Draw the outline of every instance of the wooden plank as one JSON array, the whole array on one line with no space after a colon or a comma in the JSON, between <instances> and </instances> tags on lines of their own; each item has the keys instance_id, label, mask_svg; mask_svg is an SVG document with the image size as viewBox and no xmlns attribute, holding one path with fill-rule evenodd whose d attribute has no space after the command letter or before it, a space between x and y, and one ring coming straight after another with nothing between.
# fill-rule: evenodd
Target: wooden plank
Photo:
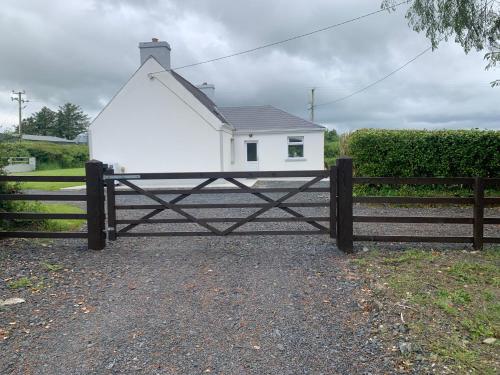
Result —
<instances>
[{"instance_id":1,"label":"wooden plank","mask_svg":"<svg viewBox=\"0 0 500 375\"><path fill-rule=\"evenodd\" d=\"M473 243L473 237L450 237L420 236L415 236L393 235L354 235L354 241L363 241L386 242L421 242L444 243Z\"/></svg>"},{"instance_id":2,"label":"wooden plank","mask_svg":"<svg viewBox=\"0 0 500 375\"><path fill-rule=\"evenodd\" d=\"M486 187L493 186L495 186L500 185L500 178L484 178L484 183Z\"/></svg>"},{"instance_id":3,"label":"wooden plank","mask_svg":"<svg viewBox=\"0 0 500 375\"><path fill-rule=\"evenodd\" d=\"M87 238L87 233L83 232L40 232L18 231L0 231L0 238L55 238L53 239L60 238L83 238L81 239Z\"/></svg>"},{"instance_id":4,"label":"wooden plank","mask_svg":"<svg viewBox=\"0 0 500 375\"><path fill-rule=\"evenodd\" d=\"M220 235L210 232L128 232L124 233L118 233L118 237L175 237L198 236L218 236ZM227 234L224 236L234 236L257 235L286 235L290 236L299 235L327 235L328 232L317 230L313 230L309 231L235 231Z\"/></svg>"},{"instance_id":5,"label":"wooden plank","mask_svg":"<svg viewBox=\"0 0 500 375\"><path fill-rule=\"evenodd\" d=\"M72 194L73 195L59 194L0 194L0 200L16 200L35 201L33 200L40 201L87 201L86 195L81 195L83 194L78 195Z\"/></svg>"},{"instance_id":6,"label":"wooden plank","mask_svg":"<svg viewBox=\"0 0 500 375\"><path fill-rule=\"evenodd\" d=\"M94 160L92 160L85 163L86 177L87 209L88 246L88 248L92 250L101 250L105 248L106 244L105 221L105 211L104 184L103 177L104 167L102 162Z\"/></svg>"},{"instance_id":7,"label":"wooden plank","mask_svg":"<svg viewBox=\"0 0 500 375\"><path fill-rule=\"evenodd\" d=\"M330 171L326 170L301 170L296 171L271 171L239 172L193 172L159 173L132 173L116 174L112 176L106 176L107 179L111 179L116 175L116 179L125 180L130 180L139 179L143 180L152 179L187 179L228 178L249 178L253 179L258 178L270 178L293 177L320 177L318 176L328 177Z\"/></svg>"},{"instance_id":8,"label":"wooden plank","mask_svg":"<svg viewBox=\"0 0 500 375\"><path fill-rule=\"evenodd\" d=\"M156 195L191 194L245 194L248 192L244 192L237 188L208 188L203 190L185 189L144 189L151 193ZM293 191L296 188L249 188L252 190L252 194L255 193L284 193ZM115 195L140 195L138 192L131 190L116 190ZM329 192L329 188L325 187L326 188L310 188L303 191L306 193Z\"/></svg>"},{"instance_id":9,"label":"wooden plank","mask_svg":"<svg viewBox=\"0 0 500 375\"><path fill-rule=\"evenodd\" d=\"M176 204L176 207L184 209L208 209L223 208L227 209L234 208L256 208L265 207L267 203L215 203L213 204ZM277 207L329 207L329 202L295 202L293 203L280 203ZM139 210L150 209L160 209L164 206L158 205L146 205L116 205L116 210L134 210L141 209Z\"/></svg>"},{"instance_id":10,"label":"wooden plank","mask_svg":"<svg viewBox=\"0 0 500 375\"><path fill-rule=\"evenodd\" d=\"M238 187L245 192L249 193L253 195L270 203L275 201L273 199L259 192L255 192L255 189L252 189L236 180L232 178L226 178L226 181L233 183L234 185ZM296 217L302 218L305 216L300 213L287 207L277 207L282 210ZM316 228L322 230L328 230L325 226L313 221L307 221L307 223ZM295 190L290 190L291 192ZM308 189L302 190L304 191Z\"/></svg>"},{"instance_id":11,"label":"wooden plank","mask_svg":"<svg viewBox=\"0 0 500 375\"><path fill-rule=\"evenodd\" d=\"M432 185L436 184L441 185L468 185L472 186L474 183L474 178L464 178L460 177L456 178L427 177L409 177L405 178L401 177L353 177L353 184L366 184L389 185Z\"/></svg>"},{"instance_id":12,"label":"wooden plank","mask_svg":"<svg viewBox=\"0 0 500 375\"><path fill-rule=\"evenodd\" d=\"M20 176L4 175L0 175L0 182L42 182L85 182L85 176Z\"/></svg>"},{"instance_id":13,"label":"wooden plank","mask_svg":"<svg viewBox=\"0 0 500 375\"><path fill-rule=\"evenodd\" d=\"M149 213L142 217L142 219L149 219L153 217L166 210L166 206L162 206L155 209ZM210 178L198 185L194 188L189 191L197 191L201 190L216 180L215 178ZM171 204L175 204L189 197L191 193L185 193L185 192L168 202ZM132 229L139 224L131 224L121 229L120 232L126 232Z\"/></svg>"},{"instance_id":14,"label":"wooden plank","mask_svg":"<svg viewBox=\"0 0 500 375\"><path fill-rule=\"evenodd\" d=\"M467 218L445 217L430 217L408 216L353 216L353 221L356 222L388 223L431 223L454 224L473 224L474 221L473 218Z\"/></svg>"},{"instance_id":15,"label":"wooden plank","mask_svg":"<svg viewBox=\"0 0 500 375\"><path fill-rule=\"evenodd\" d=\"M484 237L483 240L484 243L500 243L500 237Z\"/></svg>"},{"instance_id":16,"label":"wooden plank","mask_svg":"<svg viewBox=\"0 0 500 375\"><path fill-rule=\"evenodd\" d=\"M165 219L120 219L116 220L116 224L162 224L185 223L192 223L190 220L182 218L167 218ZM325 222L331 219L328 217L261 217L253 219L253 222L264 222L268 223L277 222L307 222L308 220ZM217 218L198 218L199 221L206 222L237 222L246 218L242 217L219 217Z\"/></svg>"},{"instance_id":17,"label":"wooden plank","mask_svg":"<svg viewBox=\"0 0 500 375\"><path fill-rule=\"evenodd\" d=\"M337 234L337 227L336 229L337 223L337 167L333 165L330 169L330 177L329 181L330 199L329 215L330 217L329 224L329 228L330 238L336 238Z\"/></svg>"},{"instance_id":18,"label":"wooden plank","mask_svg":"<svg viewBox=\"0 0 500 375\"><path fill-rule=\"evenodd\" d=\"M11 212L0 212L0 219L6 219L13 220L11 219L22 220L34 220L55 219L76 220L87 219L87 214L63 213L28 213L22 212L24 213L16 212L17 213Z\"/></svg>"},{"instance_id":19,"label":"wooden plank","mask_svg":"<svg viewBox=\"0 0 500 375\"><path fill-rule=\"evenodd\" d=\"M340 250L350 253L353 252L353 202L352 165L352 159L343 157L337 159L337 192L338 196L337 211L337 245Z\"/></svg>"},{"instance_id":20,"label":"wooden plank","mask_svg":"<svg viewBox=\"0 0 500 375\"><path fill-rule=\"evenodd\" d=\"M474 219L473 230L473 235L474 239L473 244L473 248L476 250L481 250L483 246L484 226L484 188L485 190L483 178L476 176L474 186L474 200L473 215Z\"/></svg>"},{"instance_id":21,"label":"wooden plank","mask_svg":"<svg viewBox=\"0 0 500 375\"><path fill-rule=\"evenodd\" d=\"M263 207L257 211L253 213L243 220L232 225L223 231L222 230L222 234L225 235L233 231L246 223L251 222L255 218L261 215L271 209L279 206L279 204L301 192L305 189L309 187L323 179L323 176L318 176L304 184L293 192L291 192L283 196L276 200L273 200Z\"/></svg>"},{"instance_id":22,"label":"wooden plank","mask_svg":"<svg viewBox=\"0 0 500 375\"><path fill-rule=\"evenodd\" d=\"M500 224L500 217L488 217L483 219L485 225L486 224L490 225L493 224Z\"/></svg>"},{"instance_id":23,"label":"wooden plank","mask_svg":"<svg viewBox=\"0 0 500 375\"><path fill-rule=\"evenodd\" d=\"M485 206L496 206L500 205L500 197L487 197L483 199L483 201Z\"/></svg>"},{"instance_id":24,"label":"wooden plank","mask_svg":"<svg viewBox=\"0 0 500 375\"><path fill-rule=\"evenodd\" d=\"M373 203L404 204L474 204L474 198L456 197L451 198L449 197L394 197L372 196L358 196L353 198L353 202L358 203Z\"/></svg>"}]
</instances>

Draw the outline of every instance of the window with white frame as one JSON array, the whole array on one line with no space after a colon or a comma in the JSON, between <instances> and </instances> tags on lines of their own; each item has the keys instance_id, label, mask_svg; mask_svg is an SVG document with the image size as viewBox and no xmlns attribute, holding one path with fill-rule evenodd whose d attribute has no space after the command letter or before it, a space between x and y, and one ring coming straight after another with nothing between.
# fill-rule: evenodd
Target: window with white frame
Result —
<instances>
[{"instance_id":1,"label":"window with white frame","mask_svg":"<svg viewBox=\"0 0 500 375\"><path fill-rule=\"evenodd\" d=\"M303 158L304 156L304 137L300 136L289 136L288 139L288 157L291 158Z\"/></svg>"}]
</instances>

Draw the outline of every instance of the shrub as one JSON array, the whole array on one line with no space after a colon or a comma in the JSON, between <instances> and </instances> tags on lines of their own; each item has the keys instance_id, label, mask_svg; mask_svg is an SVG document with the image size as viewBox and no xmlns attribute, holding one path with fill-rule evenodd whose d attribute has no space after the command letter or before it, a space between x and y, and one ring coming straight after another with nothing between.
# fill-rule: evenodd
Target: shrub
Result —
<instances>
[{"instance_id":1,"label":"shrub","mask_svg":"<svg viewBox=\"0 0 500 375\"><path fill-rule=\"evenodd\" d=\"M88 149L88 145L66 144L58 144L46 142L22 142L22 147L28 152L29 156L36 157L38 169L49 169L72 168L82 167L89 157Z\"/></svg>"},{"instance_id":2,"label":"shrub","mask_svg":"<svg viewBox=\"0 0 500 375\"><path fill-rule=\"evenodd\" d=\"M500 176L500 132L496 131L466 130L441 130L437 131L417 130L398 130L362 129L352 133L349 137L348 145L349 155L353 158L355 174L359 176L432 177L449 177L472 176L495 177Z\"/></svg>"}]
</instances>

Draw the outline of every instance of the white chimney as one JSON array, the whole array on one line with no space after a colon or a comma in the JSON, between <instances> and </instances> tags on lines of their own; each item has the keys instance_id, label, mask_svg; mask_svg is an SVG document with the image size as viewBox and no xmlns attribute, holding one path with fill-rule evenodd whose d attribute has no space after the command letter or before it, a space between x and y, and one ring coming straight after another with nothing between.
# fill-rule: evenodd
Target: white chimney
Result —
<instances>
[{"instance_id":1,"label":"white chimney","mask_svg":"<svg viewBox=\"0 0 500 375\"><path fill-rule=\"evenodd\" d=\"M171 48L169 44L165 41L160 41L156 38L152 38L151 42L139 42L140 56L140 60L141 66L151 55L161 64L164 69L169 70L171 69L170 62L170 54Z\"/></svg>"},{"instance_id":2,"label":"white chimney","mask_svg":"<svg viewBox=\"0 0 500 375\"><path fill-rule=\"evenodd\" d=\"M210 99L214 102L215 102L215 87L213 84L209 84L206 82L203 83L203 84L195 86L199 89Z\"/></svg>"}]
</instances>

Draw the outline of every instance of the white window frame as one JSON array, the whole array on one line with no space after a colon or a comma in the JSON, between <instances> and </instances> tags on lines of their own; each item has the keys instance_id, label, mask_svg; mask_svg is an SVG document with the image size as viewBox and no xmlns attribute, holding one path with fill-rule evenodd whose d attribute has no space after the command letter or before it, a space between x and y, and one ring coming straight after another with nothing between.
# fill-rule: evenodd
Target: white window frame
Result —
<instances>
[{"instance_id":1,"label":"white window frame","mask_svg":"<svg viewBox=\"0 0 500 375\"><path fill-rule=\"evenodd\" d=\"M304 136L287 136L287 159L290 160L305 160ZM289 146L300 146L298 145L302 146L302 156L291 156L290 157ZM291 141L291 137L292 138L300 139L300 141Z\"/></svg>"}]
</instances>

